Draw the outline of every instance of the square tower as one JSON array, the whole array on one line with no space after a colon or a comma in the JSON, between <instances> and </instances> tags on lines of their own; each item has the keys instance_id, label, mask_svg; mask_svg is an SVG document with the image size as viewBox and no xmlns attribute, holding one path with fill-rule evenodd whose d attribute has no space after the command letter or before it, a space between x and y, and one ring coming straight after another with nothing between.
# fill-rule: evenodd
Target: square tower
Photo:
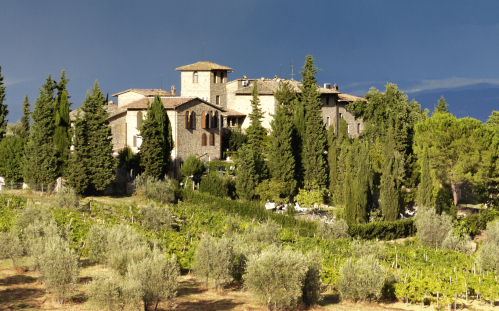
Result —
<instances>
[{"instance_id":1,"label":"square tower","mask_svg":"<svg viewBox=\"0 0 499 311\"><path fill-rule=\"evenodd\" d=\"M181 96L193 97L197 97L205 101L225 109L227 106L227 94L226 90L227 74L233 70L228 67L209 62L199 62L177 68L175 69L181 71Z\"/></svg>"}]
</instances>

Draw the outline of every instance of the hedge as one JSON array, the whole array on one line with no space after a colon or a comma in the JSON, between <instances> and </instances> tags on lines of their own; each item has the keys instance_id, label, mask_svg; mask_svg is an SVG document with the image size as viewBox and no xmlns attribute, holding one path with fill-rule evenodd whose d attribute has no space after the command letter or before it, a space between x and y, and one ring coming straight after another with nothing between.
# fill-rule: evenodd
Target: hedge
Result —
<instances>
[{"instance_id":1,"label":"hedge","mask_svg":"<svg viewBox=\"0 0 499 311\"><path fill-rule=\"evenodd\" d=\"M394 221L386 221L362 224L353 225L349 227L349 233L353 238L368 239L390 240L409 237L415 235L416 229L413 219L411 218L407 219Z\"/></svg>"},{"instance_id":2,"label":"hedge","mask_svg":"<svg viewBox=\"0 0 499 311\"><path fill-rule=\"evenodd\" d=\"M499 212L495 210L489 210L475 214L471 214L458 220L462 227L466 228L468 233L472 236L478 235L481 230L485 230L488 222L490 222L499 217Z\"/></svg>"}]
</instances>

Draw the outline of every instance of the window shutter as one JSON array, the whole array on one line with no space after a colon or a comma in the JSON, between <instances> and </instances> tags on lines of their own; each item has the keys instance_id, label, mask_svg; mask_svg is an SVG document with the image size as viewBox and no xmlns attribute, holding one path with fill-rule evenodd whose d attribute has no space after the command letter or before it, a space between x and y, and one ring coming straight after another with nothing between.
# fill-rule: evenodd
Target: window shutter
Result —
<instances>
[{"instance_id":1,"label":"window shutter","mask_svg":"<svg viewBox=\"0 0 499 311\"><path fill-rule=\"evenodd\" d=\"M191 129L195 129L196 127L196 115L195 111L192 111L190 114L190 122L189 124Z\"/></svg>"},{"instance_id":2,"label":"window shutter","mask_svg":"<svg viewBox=\"0 0 499 311\"><path fill-rule=\"evenodd\" d=\"M208 128L212 128L213 127L212 116L212 111L209 111L208 116Z\"/></svg>"},{"instance_id":3,"label":"window shutter","mask_svg":"<svg viewBox=\"0 0 499 311\"><path fill-rule=\"evenodd\" d=\"M214 146L214 133L210 133L209 142L210 146Z\"/></svg>"},{"instance_id":4,"label":"window shutter","mask_svg":"<svg viewBox=\"0 0 499 311\"><path fill-rule=\"evenodd\" d=\"M190 119L189 112L190 111L185 111L185 129L189 129L191 128L190 126L190 122L189 117Z\"/></svg>"},{"instance_id":5,"label":"window shutter","mask_svg":"<svg viewBox=\"0 0 499 311\"><path fill-rule=\"evenodd\" d=\"M201 124L201 128L206 129L206 111L202 111Z\"/></svg>"},{"instance_id":6,"label":"window shutter","mask_svg":"<svg viewBox=\"0 0 499 311\"><path fill-rule=\"evenodd\" d=\"M207 142L207 140L206 133L203 133L201 137L201 146L206 146Z\"/></svg>"},{"instance_id":7,"label":"window shutter","mask_svg":"<svg viewBox=\"0 0 499 311\"><path fill-rule=\"evenodd\" d=\"M133 147L137 147L137 137L135 136L133 136Z\"/></svg>"}]
</instances>

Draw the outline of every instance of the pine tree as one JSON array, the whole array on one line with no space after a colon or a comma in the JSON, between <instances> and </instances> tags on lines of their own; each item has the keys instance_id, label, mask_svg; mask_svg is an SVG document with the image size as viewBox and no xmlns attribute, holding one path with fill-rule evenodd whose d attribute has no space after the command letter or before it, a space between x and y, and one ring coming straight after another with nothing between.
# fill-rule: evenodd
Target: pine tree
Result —
<instances>
[{"instance_id":1,"label":"pine tree","mask_svg":"<svg viewBox=\"0 0 499 311\"><path fill-rule=\"evenodd\" d=\"M282 183L284 190L283 196L287 198L291 197L295 192L296 188L295 171L295 162L292 143L293 137L293 125L290 118L286 113L286 108L280 103L271 122L270 147L268 154L268 160L267 164L269 168L269 172L272 180L279 183Z\"/></svg>"},{"instance_id":2,"label":"pine tree","mask_svg":"<svg viewBox=\"0 0 499 311\"><path fill-rule=\"evenodd\" d=\"M0 69L0 142L4 136L5 136L7 124L6 116L8 115L9 111L8 109L7 111L7 104L4 104L5 98L5 86L3 85L3 81L4 77L1 74L1 66Z\"/></svg>"},{"instance_id":3,"label":"pine tree","mask_svg":"<svg viewBox=\"0 0 499 311\"><path fill-rule=\"evenodd\" d=\"M31 115L33 120L31 131L25 151L25 157L23 163L23 176L25 181L33 188L46 187L54 183L57 176L57 151L53 142L53 138L55 127L53 112L54 95L56 87L56 82L49 76L45 83L39 91L39 96L35 102L34 109Z\"/></svg>"},{"instance_id":4,"label":"pine tree","mask_svg":"<svg viewBox=\"0 0 499 311\"><path fill-rule=\"evenodd\" d=\"M157 95L156 95L152 104L149 108L146 120L144 120L141 129L141 133L143 140L140 150L140 161L146 175L158 178L162 178L169 170L171 162L171 151L173 147L171 124L163 105L161 98Z\"/></svg>"},{"instance_id":5,"label":"pine tree","mask_svg":"<svg viewBox=\"0 0 499 311\"><path fill-rule=\"evenodd\" d=\"M60 100L56 99L55 103L54 108L57 109L54 114L55 116L55 122L56 128L54 134L54 142L57 148L59 156L59 175L64 175L67 170L67 163L69 154L70 142L69 131L70 127L69 110L69 105L67 93L64 89L60 98Z\"/></svg>"},{"instance_id":6,"label":"pine tree","mask_svg":"<svg viewBox=\"0 0 499 311\"><path fill-rule=\"evenodd\" d=\"M428 156L428 148L424 146L422 156L420 160L421 164L421 181L418 187L417 198L417 203L419 207L423 206L428 207L432 206L432 197L433 187Z\"/></svg>"},{"instance_id":7,"label":"pine tree","mask_svg":"<svg viewBox=\"0 0 499 311\"><path fill-rule=\"evenodd\" d=\"M303 175L305 186L315 183L321 186L325 186L327 182L326 164L325 153L327 142L325 127L322 117L322 103L320 99L320 94L316 83L315 74L319 71L314 65L312 56L308 55L302 73L301 97L300 98L304 108L305 124L305 131L302 137L302 154Z\"/></svg>"},{"instance_id":8,"label":"pine tree","mask_svg":"<svg viewBox=\"0 0 499 311\"><path fill-rule=\"evenodd\" d=\"M21 120L22 129L21 134L21 136L26 143L28 139L30 132L30 105L28 97L28 95L26 94L22 105L23 113Z\"/></svg>"},{"instance_id":9,"label":"pine tree","mask_svg":"<svg viewBox=\"0 0 499 311\"><path fill-rule=\"evenodd\" d=\"M108 114L106 108L106 100L96 80L91 93L87 93L86 97L81 108L84 114L86 143L85 162L89 179L89 186L88 190L92 191L102 191L114 180L114 174L115 162L112 156L113 148L111 138L111 130L108 124Z\"/></svg>"},{"instance_id":10,"label":"pine tree","mask_svg":"<svg viewBox=\"0 0 499 311\"><path fill-rule=\"evenodd\" d=\"M86 193L90 180L87 168L87 158L86 158L88 150L87 139L86 135L87 135L86 123L79 111L74 122L74 127L72 130L72 140L73 150L70 154L68 160L68 165L69 169L67 174L67 182L70 187L74 189L80 194Z\"/></svg>"},{"instance_id":11,"label":"pine tree","mask_svg":"<svg viewBox=\"0 0 499 311\"><path fill-rule=\"evenodd\" d=\"M448 105L445 100L443 96L439 99L438 103L439 104L434 107L434 113L448 113Z\"/></svg>"}]
</instances>

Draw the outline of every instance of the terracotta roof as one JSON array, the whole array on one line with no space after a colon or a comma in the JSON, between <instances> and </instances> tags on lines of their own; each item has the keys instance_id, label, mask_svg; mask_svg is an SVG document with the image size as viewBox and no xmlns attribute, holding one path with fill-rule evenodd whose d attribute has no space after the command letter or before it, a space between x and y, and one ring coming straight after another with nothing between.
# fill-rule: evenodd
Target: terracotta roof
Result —
<instances>
[{"instance_id":1,"label":"terracotta roof","mask_svg":"<svg viewBox=\"0 0 499 311\"><path fill-rule=\"evenodd\" d=\"M357 100L365 101L365 99L363 98L352 95L341 93L339 94L338 95L338 101L346 101L350 102L359 101Z\"/></svg>"},{"instance_id":2,"label":"terracotta roof","mask_svg":"<svg viewBox=\"0 0 499 311\"><path fill-rule=\"evenodd\" d=\"M198 70L203 71L218 70L222 70L233 71L233 69L225 66L210 62L198 62L196 63L179 67L174 70L187 71L193 71Z\"/></svg>"},{"instance_id":3,"label":"terracotta roof","mask_svg":"<svg viewBox=\"0 0 499 311\"><path fill-rule=\"evenodd\" d=\"M301 82L294 80L289 80L279 79L273 78L275 79L248 79L251 80L257 81L259 94L264 95L271 95L279 88L279 84L284 82L288 82L293 88L297 93L301 93L300 86L301 86ZM339 94L340 92L336 90L332 89L328 89L318 86L318 91L322 94ZM236 94L251 94L252 90L252 86L247 86L249 87L244 87L236 91ZM238 79L241 80L249 80L247 79ZM266 86L260 86L264 84Z\"/></svg>"},{"instance_id":4,"label":"terracotta roof","mask_svg":"<svg viewBox=\"0 0 499 311\"><path fill-rule=\"evenodd\" d=\"M153 96L157 95L164 96L172 96L172 94L171 93L161 89L128 89L128 90L117 93L112 95L112 97L116 97L119 95L129 92L133 92L146 96Z\"/></svg>"},{"instance_id":5,"label":"terracotta roof","mask_svg":"<svg viewBox=\"0 0 499 311\"><path fill-rule=\"evenodd\" d=\"M81 118L84 114L83 110L82 112L80 107L79 109L74 110L69 113L70 119L72 121L76 120L76 116L78 115L78 112L80 112L80 116ZM108 104L107 108L107 112L110 114L117 110L118 106L113 103L112 105Z\"/></svg>"},{"instance_id":6,"label":"terracotta roof","mask_svg":"<svg viewBox=\"0 0 499 311\"><path fill-rule=\"evenodd\" d=\"M226 112L223 112L222 115L228 117L235 117L246 116L246 114L242 113L239 112L234 110L226 109Z\"/></svg>"},{"instance_id":7,"label":"terracotta roof","mask_svg":"<svg viewBox=\"0 0 499 311\"><path fill-rule=\"evenodd\" d=\"M257 84L257 87L259 95L273 95L276 89L273 88L269 85L260 80L255 80ZM236 94L251 94L253 90L253 85L249 85L247 86L242 88L236 91Z\"/></svg>"}]
</instances>

